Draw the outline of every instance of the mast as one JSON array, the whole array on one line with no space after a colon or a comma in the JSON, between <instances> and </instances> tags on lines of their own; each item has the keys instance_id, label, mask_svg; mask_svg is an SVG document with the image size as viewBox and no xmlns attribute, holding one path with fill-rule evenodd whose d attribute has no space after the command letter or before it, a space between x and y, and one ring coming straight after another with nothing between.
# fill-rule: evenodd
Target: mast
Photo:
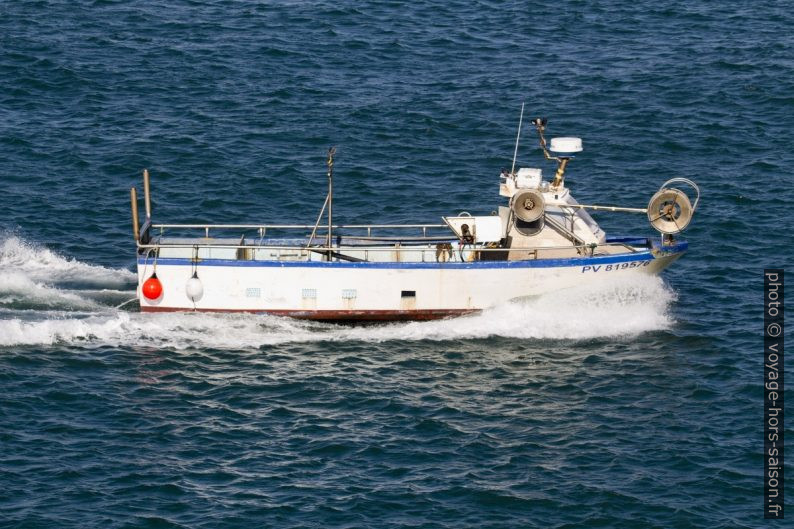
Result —
<instances>
[{"instance_id":1,"label":"mast","mask_svg":"<svg viewBox=\"0 0 794 529\"><path fill-rule=\"evenodd\" d=\"M332 252L331 248L332 242L332 223L333 219L332 215L333 193L333 172L334 156L336 151L336 147L331 147L328 152L328 158L327 162L328 168L328 201L327 199L328 207L328 222L327 243L326 245L328 249L327 258L328 262L332 260Z\"/></svg>"}]
</instances>

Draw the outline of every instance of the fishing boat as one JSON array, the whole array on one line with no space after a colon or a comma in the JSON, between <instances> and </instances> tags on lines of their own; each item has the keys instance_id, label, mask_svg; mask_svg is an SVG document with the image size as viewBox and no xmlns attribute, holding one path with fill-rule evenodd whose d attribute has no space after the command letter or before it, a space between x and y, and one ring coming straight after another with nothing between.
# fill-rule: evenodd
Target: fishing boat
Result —
<instances>
[{"instance_id":1,"label":"fishing boat","mask_svg":"<svg viewBox=\"0 0 794 529\"><path fill-rule=\"evenodd\" d=\"M335 225L333 221L333 194L334 148L329 150L327 161L328 191L315 224L157 224L152 221L149 172L143 171L145 217L140 225L136 188L130 190L134 236L137 248L138 298L142 312L185 311L248 312L330 321L429 320L468 314L515 300L601 281L609 277L636 274L657 274L685 253L689 244L678 237L691 221L701 196L697 185L687 178L673 178L663 183L645 208L579 204L564 181L566 170L583 145L580 137L558 137L545 141L546 118L532 119L545 160L556 163L555 175L547 180L540 169L515 167L523 114L522 109L512 167L501 171L498 186L501 204L489 215L474 215L464 212L442 217L440 223ZM588 211L644 213L658 236L607 235Z\"/></svg>"}]
</instances>

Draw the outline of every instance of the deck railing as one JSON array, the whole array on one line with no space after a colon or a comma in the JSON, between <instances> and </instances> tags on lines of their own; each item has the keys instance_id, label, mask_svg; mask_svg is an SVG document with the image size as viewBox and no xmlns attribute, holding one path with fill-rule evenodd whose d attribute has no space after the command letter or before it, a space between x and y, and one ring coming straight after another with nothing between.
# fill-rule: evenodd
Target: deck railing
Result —
<instances>
[{"instance_id":1,"label":"deck railing","mask_svg":"<svg viewBox=\"0 0 794 529\"><path fill-rule=\"evenodd\" d=\"M256 230L260 237L264 237L268 230L312 230L314 225L286 224L164 224L152 224L151 229L159 230L161 235L168 229L200 229L204 231L205 237L209 237L210 230ZM427 236L427 231L431 229L449 229L446 224L357 224L353 225L332 225L333 230L365 230L371 238L373 229L421 230L423 236Z\"/></svg>"},{"instance_id":2,"label":"deck railing","mask_svg":"<svg viewBox=\"0 0 794 529\"><path fill-rule=\"evenodd\" d=\"M143 249L176 248L190 249L194 248L233 249L282 250L289 250L307 252L325 252L362 251L385 252L406 252L429 251L434 248L429 247L407 246L394 245L388 246L342 245L329 247L324 244L313 246L241 244L236 244L166 243L138 243L138 248ZM583 254L591 255L596 249L606 247L620 247L629 252L635 253L647 248L647 246L636 247L624 242L608 242L603 244L591 245L545 246L503 248L499 247L488 247L477 244L467 244L463 246L464 251L481 252L531 252L574 249ZM455 238L446 238L449 242L454 242ZM460 249L453 246L453 252Z\"/></svg>"},{"instance_id":3,"label":"deck railing","mask_svg":"<svg viewBox=\"0 0 794 529\"><path fill-rule=\"evenodd\" d=\"M346 259L344 252L367 252L367 256L364 260L368 260L368 252L395 252L399 255L404 252L433 251L432 244L440 242L457 243L457 237L449 231L447 224L368 224L336 225L332 227L342 239L390 243L385 245L349 245L327 246L326 242L316 245L284 245L262 244L268 231L312 230L314 225L285 224L202 224L152 224L146 227L152 231L157 230L160 237L164 236L167 230L203 230L204 237L209 239L211 231L253 231L259 236L259 243L245 243L245 233L238 244L220 242L216 239L212 242L151 242L151 238L144 242L138 241L137 247L145 253L162 248L183 248L187 249L204 248L245 250L298 251L300 256L309 259L311 254L323 253L342 260ZM568 250L575 250L579 256L592 256L598 248L620 248L626 252L635 253L648 247L648 241L639 238L634 241L609 242L597 245L591 244L577 244L558 246L513 247L508 248L487 246L481 243L475 244L453 245L453 254L461 251L481 253L509 253L516 252L528 254L524 258L537 259L539 253ZM421 230L421 236L405 236L401 237L373 235L373 230ZM366 235L356 235L348 233L340 233L341 230L365 231ZM445 235L429 236L427 231L444 230ZM323 240L322 234L317 234L318 242ZM422 243L429 244L424 247L416 246ZM401 246L403 242L412 244L408 246ZM308 233L304 235L309 240Z\"/></svg>"}]
</instances>

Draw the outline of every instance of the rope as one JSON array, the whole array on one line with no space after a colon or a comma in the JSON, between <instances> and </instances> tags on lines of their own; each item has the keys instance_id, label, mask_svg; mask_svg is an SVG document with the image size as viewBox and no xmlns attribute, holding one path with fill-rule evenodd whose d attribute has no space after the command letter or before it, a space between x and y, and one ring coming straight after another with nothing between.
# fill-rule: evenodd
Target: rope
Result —
<instances>
[{"instance_id":1,"label":"rope","mask_svg":"<svg viewBox=\"0 0 794 529\"><path fill-rule=\"evenodd\" d=\"M126 305L134 301L136 301L139 299L136 297L126 301L115 307L117 310Z\"/></svg>"},{"instance_id":2,"label":"rope","mask_svg":"<svg viewBox=\"0 0 794 529\"><path fill-rule=\"evenodd\" d=\"M195 277L198 278L197 273L199 249L199 245L193 245L193 255L191 261L191 273L190 277L191 279ZM197 309L196 306L196 302L191 296L190 299L193 305L194 313Z\"/></svg>"}]
</instances>

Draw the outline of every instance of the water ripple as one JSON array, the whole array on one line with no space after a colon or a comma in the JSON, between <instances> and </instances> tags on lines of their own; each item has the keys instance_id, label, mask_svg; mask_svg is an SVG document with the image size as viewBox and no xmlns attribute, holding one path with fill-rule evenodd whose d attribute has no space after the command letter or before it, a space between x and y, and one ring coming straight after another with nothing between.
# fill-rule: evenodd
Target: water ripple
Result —
<instances>
[{"instance_id":1,"label":"water ripple","mask_svg":"<svg viewBox=\"0 0 794 529\"><path fill-rule=\"evenodd\" d=\"M0 469L2 525L25 527L374 527L760 527L757 412L760 269L791 262L792 140L792 16L786 4L648 2L588 4L575 0L550 5L515 2L359 3L352 7L322 0L247 4L225 0L129 2L9 2L0 7L0 197ZM550 135L582 135L585 149L568 172L580 200L642 207L661 182L678 175L700 182L704 201L687 235L692 251L660 279L511 303L475 317L439 322L349 328L263 317L137 314L134 306L115 308L135 295L127 194L145 166L152 171L155 217L172 222L306 222L321 206L325 150L339 146L335 211L342 222L433 222L452 211L491 212L500 167L510 165L518 110L524 100L529 116L548 115ZM609 232L648 232L643 218L599 215ZM536 142L524 133L518 165L542 166Z\"/></svg>"}]
</instances>

